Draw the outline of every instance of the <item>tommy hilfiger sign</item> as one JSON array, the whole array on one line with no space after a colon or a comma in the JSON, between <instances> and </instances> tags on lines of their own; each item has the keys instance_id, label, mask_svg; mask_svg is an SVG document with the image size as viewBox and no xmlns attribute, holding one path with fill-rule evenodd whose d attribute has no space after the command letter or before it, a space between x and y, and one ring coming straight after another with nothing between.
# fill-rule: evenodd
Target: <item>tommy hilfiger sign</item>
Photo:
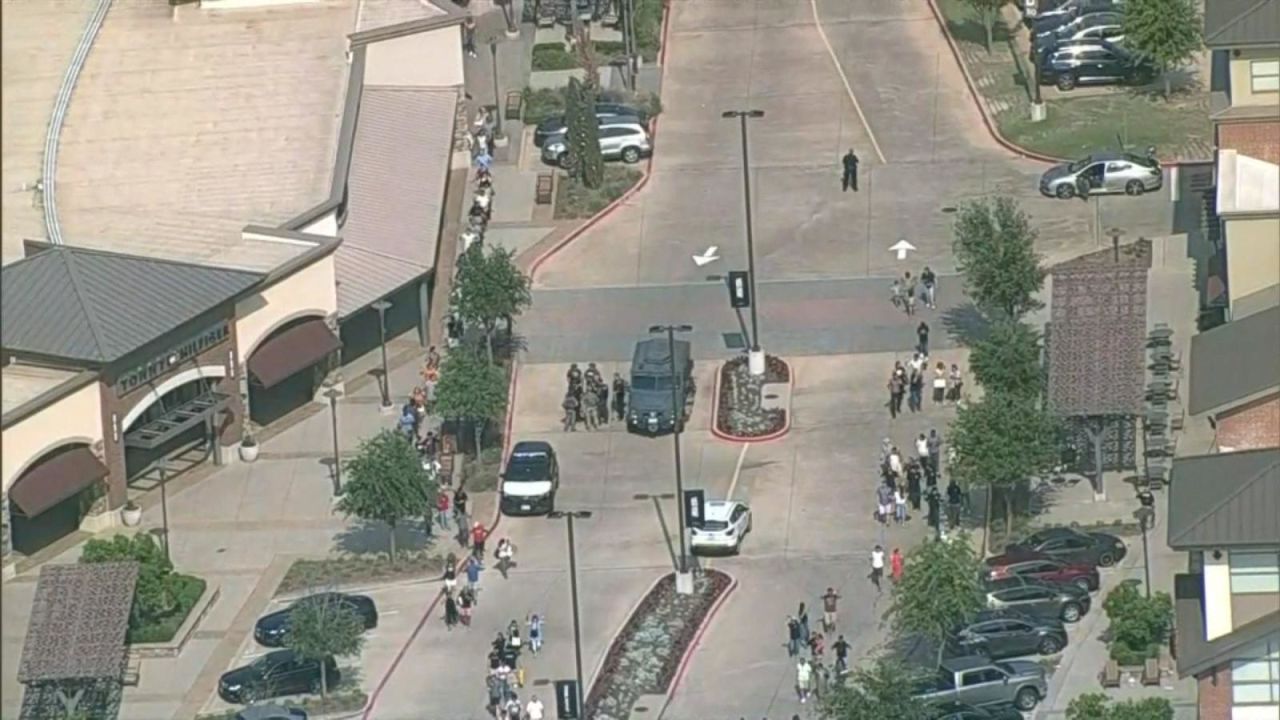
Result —
<instances>
[{"instance_id":1,"label":"tommy hilfiger sign","mask_svg":"<svg viewBox=\"0 0 1280 720\"><path fill-rule=\"evenodd\" d=\"M224 342L230 335L229 321L223 320L187 341L144 364L123 374L116 382L117 393L122 396L166 373L182 362Z\"/></svg>"}]
</instances>

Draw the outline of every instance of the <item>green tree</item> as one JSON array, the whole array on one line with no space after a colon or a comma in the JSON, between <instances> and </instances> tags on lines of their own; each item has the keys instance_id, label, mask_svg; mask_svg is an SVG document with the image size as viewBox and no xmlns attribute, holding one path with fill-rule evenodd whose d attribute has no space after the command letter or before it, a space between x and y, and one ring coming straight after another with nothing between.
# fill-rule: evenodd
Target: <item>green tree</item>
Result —
<instances>
[{"instance_id":1,"label":"green tree","mask_svg":"<svg viewBox=\"0 0 1280 720\"><path fill-rule=\"evenodd\" d=\"M905 666L886 660L879 660L870 669L858 668L853 670L844 685L836 686L822 698L819 713L824 720L929 720L935 715L926 704L913 696L918 674Z\"/></svg>"},{"instance_id":2,"label":"green tree","mask_svg":"<svg viewBox=\"0 0 1280 720\"><path fill-rule=\"evenodd\" d=\"M1044 373L1041 361L1040 334L1027 325L1005 317L994 323L988 336L974 343L970 357L970 367L976 380L988 393L1009 392L1034 398L1040 396L1044 383Z\"/></svg>"},{"instance_id":3,"label":"green tree","mask_svg":"<svg viewBox=\"0 0 1280 720\"><path fill-rule=\"evenodd\" d=\"M888 613L898 634L921 636L934 642L940 663L946 643L957 626L981 609L981 562L966 535L961 533L949 541L927 541L906 555L902 580L893 586L893 600Z\"/></svg>"},{"instance_id":4,"label":"green tree","mask_svg":"<svg viewBox=\"0 0 1280 720\"><path fill-rule=\"evenodd\" d=\"M1037 233L1030 226L1029 218L1011 198L1001 197L991 201L978 201L964 204L954 225L954 249L967 294L987 317L1019 319L1028 312L1044 306L1035 297L1043 287L1045 274L1034 248Z\"/></svg>"},{"instance_id":5,"label":"green tree","mask_svg":"<svg viewBox=\"0 0 1280 720\"><path fill-rule=\"evenodd\" d=\"M364 622L359 613L351 606L338 600L336 594L322 593L305 599L294 605L291 611L288 631L285 636L285 645L301 657L319 662L323 668L329 657L344 657L359 654L364 642ZM320 672L320 690L322 699L328 695L328 672Z\"/></svg>"},{"instance_id":6,"label":"green tree","mask_svg":"<svg viewBox=\"0 0 1280 720\"><path fill-rule=\"evenodd\" d=\"M1139 55L1153 63L1163 76L1165 100L1171 96L1171 81L1170 72L1176 67L1189 61L1202 47L1201 20L1193 0L1131 0L1123 5L1124 14L1122 23L1126 46L1133 48Z\"/></svg>"},{"instance_id":7,"label":"green tree","mask_svg":"<svg viewBox=\"0 0 1280 720\"><path fill-rule=\"evenodd\" d=\"M1000 19L1000 11L1007 0L964 0L978 15L985 32L985 46L988 53L992 52L993 38L993 27Z\"/></svg>"},{"instance_id":8,"label":"green tree","mask_svg":"<svg viewBox=\"0 0 1280 720\"><path fill-rule=\"evenodd\" d=\"M389 555L392 562L396 560L396 532L398 525L408 519L422 516L435 506L438 485L423 466L416 450L404 435L389 429L385 430L363 441L355 457L343 464L348 480L336 509L346 515L385 523L389 530Z\"/></svg>"},{"instance_id":9,"label":"green tree","mask_svg":"<svg viewBox=\"0 0 1280 720\"><path fill-rule=\"evenodd\" d=\"M487 250L483 244L475 243L458 260L455 279L454 309L465 322L483 328L489 364L494 363L494 337L499 321L506 320L509 324L531 304L530 280L515 264L513 251L499 246L489 246Z\"/></svg>"},{"instance_id":10,"label":"green tree","mask_svg":"<svg viewBox=\"0 0 1280 720\"><path fill-rule=\"evenodd\" d=\"M1013 393L996 392L985 396L981 401L960 408L951 430L951 446L956 455L950 465L953 477L966 486L987 486L1000 489L1003 500L1006 532L1012 526L1012 491L1033 477L1049 471L1059 458L1060 427L1058 419L1042 408L1035 399Z\"/></svg>"},{"instance_id":11,"label":"green tree","mask_svg":"<svg viewBox=\"0 0 1280 720\"><path fill-rule=\"evenodd\" d=\"M476 457L480 458L484 428L487 422L500 416L506 409L508 382L503 372L499 367L490 364L477 354L462 347L451 350L443 362L436 391L437 410L445 418L465 420L472 424L475 441Z\"/></svg>"},{"instance_id":12,"label":"green tree","mask_svg":"<svg viewBox=\"0 0 1280 720\"><path fill-rule=\"evenodd\" d=\"M604 179L603 158L600 151L598 122L595 115L595 93L591 86L580 82L575 78L570 78L566 94L566 122L569 159L569 172L585 186L592 189L600 187Z\"/></svg>"},{"instance_id":13,"label":"green tree","mask_svg":"<svg viewBox=\"0 0 1280 720\"><path fill-rule=\"evenodd\" d=\"M1066 711L1066 720L1173 720L1174 710L1171 703L1166 698L1148 698L1137 700L1112 701L1103 693L1089 693L1073 698Z\"/></svg>"},{"instance_id":14,"label":"green tree","mask_svg":"<svg viewBox=\"0 0 1280 720\"><path fill-rule=\"evenodd\" d=\"M1132 583L1124 583L1112 590L1102 605L1110 621L1110 634L1113 643L1120 645L1132 651L1141 652L1166 640L1173 620L1173 607L1171 598L1167 593L1158 592L1148 598Z\"/></svg>"},{"instance_id":15,"label":"green tree","mask_svg":"<svg viewBox=\"0 0 1280 720\"><path fill-rule=\"evenodd\" d=\"M172 564L165 556L162 548L152 535L145 533L131 535L117 535L109 539L91 539L86 542L79 561L85 563L132 561L139 563L139 574L135 590L135 598L131 613L131 626L136 627L173 612L177 604L175 581Z\"/></svg>"}]
</instances>

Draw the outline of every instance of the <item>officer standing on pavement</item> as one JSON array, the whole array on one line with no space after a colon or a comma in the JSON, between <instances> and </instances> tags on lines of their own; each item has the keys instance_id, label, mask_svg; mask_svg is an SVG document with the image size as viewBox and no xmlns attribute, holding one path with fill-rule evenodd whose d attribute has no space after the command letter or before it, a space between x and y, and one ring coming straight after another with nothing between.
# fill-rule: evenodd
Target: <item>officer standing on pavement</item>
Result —
<instances>
[{"instance_id":1,"label":"officer standing on pavement","mask_svg":"<svg viewBox=\"0 0 1280 720\"><path fill-rule=\"evenodd\" d=\"M858 191L857 173L859 160L852 147L842 159L843 166L842 187L843 191L847 192L851 189L856 192Z\"/></svg>"}]
</instances>

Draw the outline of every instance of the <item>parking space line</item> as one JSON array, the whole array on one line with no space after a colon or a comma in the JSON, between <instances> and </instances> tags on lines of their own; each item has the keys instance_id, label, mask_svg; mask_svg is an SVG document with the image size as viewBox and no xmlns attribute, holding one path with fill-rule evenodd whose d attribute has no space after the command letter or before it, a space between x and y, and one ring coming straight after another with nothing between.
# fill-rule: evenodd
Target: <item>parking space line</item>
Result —
<instances>
[{"instance_id":1,"label":"parking space line","mask_svg":"<svg viewBox=\"0 0 1280 720\"><path fill-rule=\"evenodd\" d=\"M744 442L741 447L740 453L735 466L728 491L726 495L726 500L732 500L733 495L739 480L747 451L751 444L750 442Z\"/></svg>"}]
</instances>

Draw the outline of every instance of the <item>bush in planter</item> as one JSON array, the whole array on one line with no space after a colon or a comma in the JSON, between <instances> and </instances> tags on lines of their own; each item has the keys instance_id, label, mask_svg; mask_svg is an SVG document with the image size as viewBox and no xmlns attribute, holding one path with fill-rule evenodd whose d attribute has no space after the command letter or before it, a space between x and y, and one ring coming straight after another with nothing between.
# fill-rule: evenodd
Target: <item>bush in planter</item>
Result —
<instances>
[{"instance_id":1,"label":"bush in planter","mask_svg":"<svg viewBox=\"0 0 1280 720\"><path fill-rule=\"evenodd\" d=\"M565 109L565 99L564 88L544 88L536 90L526 87L523 92L524 111L522 116L525 123L531 125L536 125L551 116L563 114Z\"/></svg>"},{"instance_id":2,"label":"bush in planter","mask_svg":"<svg viewBox=\"0 0 1280 720\"><path fill-rule=\"evenodd\" d=\"M79 562L86 563L126 561L136 561L139 565L139 573L130 620L128 642L162 642L170 639L204 592L205 580L175 573L172 565L153 536L143 533L133 535L118 535L109 539L91 539L86 543Z\"/></svg>"},{"instance_id":3,"label":"bush in planter","mask_svg":"<svg viewBox=\"0 0 1280 720\"><path fill-rule=\"evenodd\" d=\"M1156 656L1160 647L1167 639L1173 616L1173 608L1171 598L1167 593L1157 592L1149 598L1144 596L1135 583L1124 583L1110 592L1102 605L1110 621L1108 632L1110 636L1112 658L1122 665L1141 665L1145 659ZM1137 662L1124 662L1135 658Z\"/></svg>"},{"instance_id":4,"label":"bush in planter","mask_svg":"<svg viewBox=\"0 0 1280 720\"><path fill-rule=\"evenodd\" d=\"M1066 711L1066 720L1173 720L1174 712L1171 702L1164 698L1148 698L1137 700L1111 701L1104 693L1089 693L1073 698Z\"/></svg>"},{"instance_id":5,"label":"bush in planter","mask_svg":"<svg viewBox=\"0 0 1280 720\"><path fill-rule=\"evenodd\" d=\"M580 63L576 55L565 50L563 43L543 43L534 45L532 52L532 71L558 71L578 68Z\"/></svg>"}]
</instances>

